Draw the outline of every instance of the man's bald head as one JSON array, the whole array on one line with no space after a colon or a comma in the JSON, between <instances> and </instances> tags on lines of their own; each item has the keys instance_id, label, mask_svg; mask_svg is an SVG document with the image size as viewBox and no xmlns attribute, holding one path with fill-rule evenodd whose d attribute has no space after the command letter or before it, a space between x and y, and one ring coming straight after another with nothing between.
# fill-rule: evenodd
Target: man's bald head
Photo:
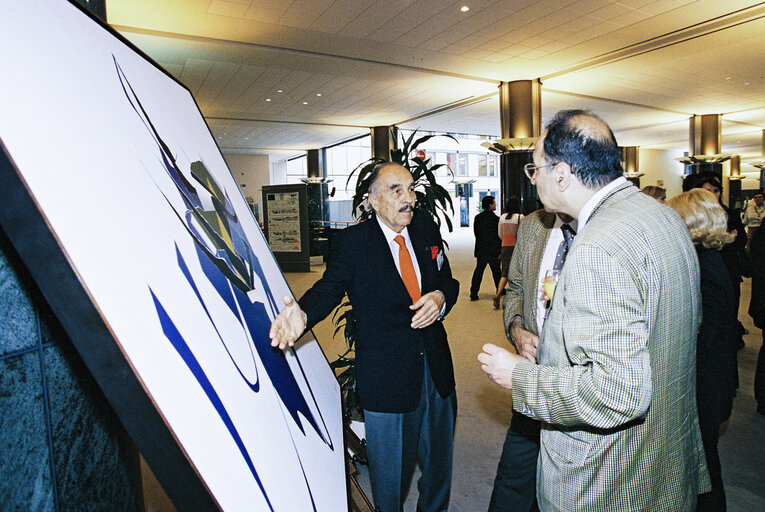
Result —
<instances>
[{"instance_id":1,"label":"man's bald head","mask_svg":"<svg viewBox=\"0 0 765 512\"><path fill-rule=\"evenodd\" d=\"M544 137L544 156L547 164L552 166L560 162L567 163L578 180L588 188L599 189L623 174L620 152L613 133L606 123L596 116L582 110L566 110L558 112L548 125Z\"/></svg>"}]
</instances>

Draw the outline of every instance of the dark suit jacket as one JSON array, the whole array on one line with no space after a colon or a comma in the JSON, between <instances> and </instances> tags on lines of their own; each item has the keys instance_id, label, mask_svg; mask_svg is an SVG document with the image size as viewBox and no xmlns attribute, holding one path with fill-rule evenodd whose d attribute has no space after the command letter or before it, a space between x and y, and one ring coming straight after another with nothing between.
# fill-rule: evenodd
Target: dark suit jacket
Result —
<instances>
[{"instance_id":1,"label":"dark suit jacket","mask_svg":"<svg viewBox=\"0 0 765 512\"><path fill-rule=\"evenodd\" d=\"M753 319L755 326L761 329L765 329L765 229L756 232L752 240L750 249L752 273L750 306L748 312Z\"/></svg>"},{"instance_id":2,"label":"dark suit jacket","mask_svg":"<svg viewBox=\"0 0 765 512\"><path fill-rule=\"evenodd\" d=\"M476 258L487 259L498 259L501 251L501 240L498 234L498 228L499 218L492 210L484 210L475 217L474 222L474 232L476 240L475 244L474 255Z\"/></svg>"},{"instance_id":3,"label":"dark suit jacket","mask_svg":"<svg viewBox=\"0 0 765 512\"><path fill-rule=\"evenodd\" d=\"M742 280L742 259L746 257L745 253L747 241L746 231L741 221L739 211L734 209L723 206L728 216L727 231L737 230L736 239L731 243L724 246L720 253L734 288L734 294Z\"/></svg>"},{"instance_id":4,"label":"dark suit jacket","mask_svg":"<svg viewBox=\"0 0 765 512\"><path fill-rule=\"evenodd\" d=\"M364 409L377 412L399 413L413 410L418 406L424 372L423 358L425 353L436 388L442 397L448 397L455 388L452 361L443 324L439 320L424 329L411 329L410 324L414 312L409 309L412 301L396 268L391 252L376 218L347 228L334 234L330 255L324 275L298 302L308 316L308 329L329 315L347 292L357 321L356 372L361 404ZM431 219L415 216L408 228L421 274L422 294L439 289L445 296L447 314L457 300L459 284L452 276L448 260L443 252L443 243L437 226ZM443 256L442 265L438 268L439 253Z\"/></svg>"},{"instance_id":5,"label":"dark suit jacket","mask_svg":"<svg viewBox=\"0 0 765 512\"><path fill-rule=\"evenodd\" d=\"M733 342L734 332L734 307L733 290L720 251L697 246L700 271L700 285L702 300L702 318L697 341L697 401L699 418L703 431L706 424L718 425L730 417L735 388L737 367L736 348Z\"/></svg>"}]
</instances>

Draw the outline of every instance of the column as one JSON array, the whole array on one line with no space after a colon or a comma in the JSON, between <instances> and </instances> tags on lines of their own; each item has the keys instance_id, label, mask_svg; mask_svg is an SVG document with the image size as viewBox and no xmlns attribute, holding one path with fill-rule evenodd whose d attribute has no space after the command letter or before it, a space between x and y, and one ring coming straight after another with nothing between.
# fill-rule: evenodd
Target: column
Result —
<instances>
[{"instance_id":1,"label":"column","mask_svg":"<svg viewBox=\"0 0 765 512\"><path fill-rule=\"evenodd\" d=\"M619 147L621 156L622 163L625 175L625 177L639 188L641 188L640 182L639 163L639 146L628 146L626 147Z\"/></svg>"},{"instance_id":2,"label":"column","mask_svg":"<svg viewBox=\"0 0 765 512\"><path fill-rule=\"evenodd\" d=\"M689 144L692 157L704 156L720 154L721 148L721 114L708 114L706 115L694 115L689 120L689 133L690 137ZM690 165L691 173L695 174L706 171L710 171L722 177L722 162L707 162L701 161Z\"/></svg>"},{"instance_id":3,"label":"column","mask_svg":"<svg viewBox=\"0 0 765 512\"><path fill-rule=\"evenodd\" d=\"M741 189L742 191L741 180L745 177L741 175L740 165L741 167L741 159L740 155L733 155L730 160L730 172L727 180L727 183L723 182L724 187L722 198L724 203L730 207L739 209L741 206ZM727 194L725 194L725 189L727 189Z\"/></svg>"},{"instance_id":4,"label":"column","mask_svg":"<svg viewBox=\"0 0 765 512\"><path fill-rule=\"evenodd\" d=\"M138 452L69 338L57 320L4 231L0 229L0 373L0 433L0 510L42 510L47 511L100 510L143 511L143 500Z\"/></svg>"},{"instance_id":5,"label":"column","mask_svg":"<svg viewBox=\"0 0 765 512\"><path fill-rule=\"evenodd\" d=\"M307 178L326 178L325 157L325 150L323 149L315 149L307 150Z\"/></svg>"},{"instance_id":6,"label":"column","mask_svg":"<svg viewBox=\"0 0 765 512\"><path fill-rule=\"evenodd\" d=\"M372 157L388 161L391 159L390 152L395 148L397 129L395 126L378 126L370 128L372 143Z\"/></svg>"},{"instance_id":7,"label":"column","mask_svg":"<svg viewBox=\"0 0 765 512\"><path fill-rule=\"evenodd\" d=\"M541 83L538 79L509 82L501 82L499 86L500 114L501 133L502 139L533 138L539 137L542 131L541 108ZM523 171L523 166L532 161L533 146L527 149L511 150L501 155L500 162L500 191L503 199L513 196L519 197L523 213L527 214L541 207L535 187L530 182L526 177Z\"/></svg>"}]
</instances>

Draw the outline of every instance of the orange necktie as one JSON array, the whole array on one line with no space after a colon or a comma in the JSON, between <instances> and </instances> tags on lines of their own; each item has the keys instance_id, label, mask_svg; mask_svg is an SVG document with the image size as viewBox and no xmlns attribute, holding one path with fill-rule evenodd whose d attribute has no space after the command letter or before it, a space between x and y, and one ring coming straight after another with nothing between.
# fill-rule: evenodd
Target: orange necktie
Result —
<instances>
[{"instance_id":1,"label":"orange necktie","mask_svg":"<svg viewBox=\"0 0 765 512\"><path fill-rule=\"evenodd\" d=\"M402 235L398 235L393 239L399 246L399 265L402 279L409 294L412 299L413 303L420 299L421 293L418 281L410 254L406 246L404 238Z\"/></svg>"}]
</instances>

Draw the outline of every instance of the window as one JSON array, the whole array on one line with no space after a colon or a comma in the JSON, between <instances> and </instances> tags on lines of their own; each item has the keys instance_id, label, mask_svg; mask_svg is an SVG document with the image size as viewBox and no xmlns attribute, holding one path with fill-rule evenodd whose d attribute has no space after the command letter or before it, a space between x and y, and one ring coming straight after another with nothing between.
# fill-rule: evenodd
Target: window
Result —
<instances>
[{"instance_id":1,"label":"window","mask_svg":"<svg viewBox=\"0 0 765 512\"><path fill-rule=\"evenodd\" d=\"M301 179L307 177L307 157L304 155L299 157L294 158L287 161L286 178L288 183L301 183Z\"/></svg>"},{"instance_id":2,"label":"window","mask_svg":"<svg viewBox=\"0 0 765 512\"><path fill-rule=\"evenodd\" d=\"M498 157L496 155L488 154L487 157L487 175L492 177L497 176L497 167L498 169L497 161Z\"/></svg>"},{"instance_id":3,"label":"window","mask_svg":"<svg viewBox=\"0 0 765 512\"><path fill-rule=\"evenodd\" d=\"M468 176L468 159L466 154L457 154L457 169L456 176Z\"/></svg>"},{"instance_id":4,"label":"window","mask_svg":"<svg viewBox=\"0 0 765 512\"><path fill-rule=\"evenodd\" d=\"M478 158L478 176L487 176L487 155L479 155Z\"/></svg>"},{"instance_id":5,"label":"window","mask_svg":"<svg viewBox=\"0 0 765 512\"><path fill-rule=\"evenodd\" d=\"M354 193L355 180L356 174L346 188L346 183L351 172L371 157L371 135L365 135L360 137L326 148L326 162L327 178L333 180L330 184L330 188L335 187L335 196L330 200L350 200Z\"/></svg>"}]
</instances>

